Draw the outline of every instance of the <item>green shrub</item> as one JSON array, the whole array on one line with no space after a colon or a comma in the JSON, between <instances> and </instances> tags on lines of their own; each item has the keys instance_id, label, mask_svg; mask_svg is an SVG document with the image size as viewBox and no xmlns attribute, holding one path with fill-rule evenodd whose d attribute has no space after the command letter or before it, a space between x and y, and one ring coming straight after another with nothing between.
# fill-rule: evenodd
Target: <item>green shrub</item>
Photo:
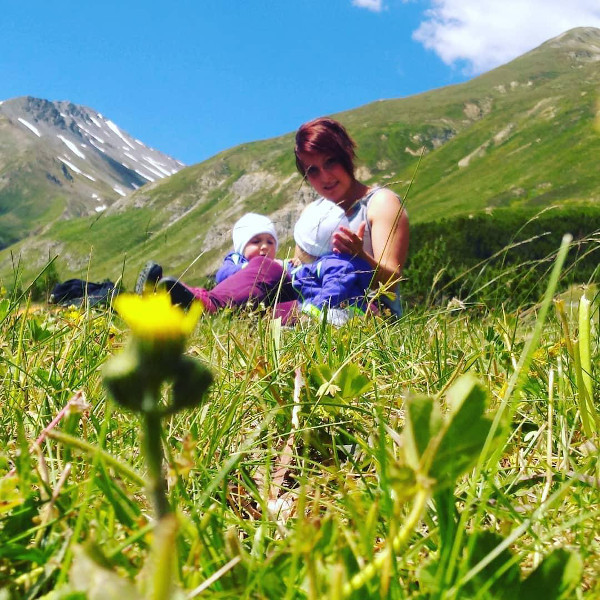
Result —
<instances>
[{"instance_id":1,"label":"green shrub","mask_svg":"<svg viewBox=\"0 0 600 600\"><path fill-rule=\"evenodd\" d=\"M593 207L566 207L537 212L530 209L499 209L490 214L486 213L412 225L411 244L402 293L409 303L442 302L453 297L489 305L500 303L516 306L539 300L545 284L545 277L565 233L573 234L573 242L562 279L563 285L588 282L597 277L600 260L600 245L598 235L600 231L600 209Z\"/></svg>"}]
</instances>

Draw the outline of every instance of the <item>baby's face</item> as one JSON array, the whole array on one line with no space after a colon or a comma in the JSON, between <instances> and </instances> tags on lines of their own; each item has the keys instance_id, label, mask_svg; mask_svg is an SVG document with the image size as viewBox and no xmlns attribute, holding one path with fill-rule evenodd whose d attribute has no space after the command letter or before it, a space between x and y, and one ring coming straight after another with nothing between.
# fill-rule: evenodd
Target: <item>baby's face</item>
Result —
<instances>
[{"instance_id":1,"label":"baby's face","mask_svg":"<svg viewBox=\"0 0 600 600\"><path fill-rule=\"evenodd\" d=\"M276 243L275 239L271 234L265 233L261 233L252 237L246 245L243 252L244 257L248 260L258 256L266 256L274 260L276 253Z\"/></svg>"}]
</instances>

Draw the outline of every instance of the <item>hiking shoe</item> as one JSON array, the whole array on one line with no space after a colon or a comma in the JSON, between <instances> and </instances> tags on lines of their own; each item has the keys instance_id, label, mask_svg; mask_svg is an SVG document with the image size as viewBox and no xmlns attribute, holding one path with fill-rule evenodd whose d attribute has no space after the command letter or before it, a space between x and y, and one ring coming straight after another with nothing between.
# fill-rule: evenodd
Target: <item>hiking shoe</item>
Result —
<instances>
[{"instance_id":1,"label":"hiking shoe","mask_svg":"<svg viewBox=\"0 0 600 600\"><path fill-rule=\"evenodd\" d=\"M142 295L145 293L153 293L156 289L157 284L162 277L162 267L158 264L149 260L139 274L135 286L135 294Z\"/></svg>"},{"instance_id":2,"label":"hiking shoe","mask_svg":"<svg viewBox=\"0 0 600 600\"><path fill-rule=\"evenodd\" d=\"M174 277L163 277L158 282L158 288L165 289L169 292L172 304L181 306L185 309L189 308L194 300L196 299L194 295L187 287Z\"/></svg>"}]
</instances>

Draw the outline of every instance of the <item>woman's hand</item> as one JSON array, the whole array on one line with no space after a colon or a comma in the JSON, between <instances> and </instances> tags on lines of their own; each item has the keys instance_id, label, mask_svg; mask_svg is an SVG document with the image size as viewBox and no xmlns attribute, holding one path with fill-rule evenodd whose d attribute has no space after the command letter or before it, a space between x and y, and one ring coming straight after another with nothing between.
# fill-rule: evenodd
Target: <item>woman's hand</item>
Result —
<instances>
[{"instance_id":1,"label":"woman's hand","mask_svg":"<svg viewBox=\"0 0 600 600\"><path fill-rule=\"evenodd\" d=\"M364 259L366 254L363 245L363 239L366 226L366 222L364 220L359 226L358 231L354 232L345 227L341 227L332 235L332 246L335 253L342 254L348 254L352 256L358 256Z\"/></svg>"}]
</instances>

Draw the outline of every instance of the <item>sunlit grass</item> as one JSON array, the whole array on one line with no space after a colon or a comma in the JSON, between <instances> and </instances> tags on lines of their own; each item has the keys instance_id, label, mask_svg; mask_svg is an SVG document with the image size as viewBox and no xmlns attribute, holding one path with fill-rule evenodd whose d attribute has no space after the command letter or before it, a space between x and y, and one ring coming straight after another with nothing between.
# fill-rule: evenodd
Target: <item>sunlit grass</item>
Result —
<instances>
[{"instance_id":1,"label":"sunlit grass","mask_svg":"<svg viewBox=\"0 0 600 600\"><path fill-rule=\"evenodd\" d=\"M175 560L175 585L182 597L241 598L500 598L505 574L518 567L522 579L557 547L573 550L582 558L583 574L572 597L597 598L600 567L600 507L597 427L590 437L582 427L576 367L560 316L551 304L539 341L513 393L510 384L539 318L539 306L515 311L452 303L446 307L410 308L400 321L357 320L339 330L309 320L284 330L262 315L227 312L202 318L190 340L188 354L211 366L216 378L206 403L196 409L171 416L164 423L168 494L180 527L174 541L163 531L164 560ZM13 598L61 598L101 577L105 597L135 598L141 588L135 582L148 578L155 521L143 487L146 473L135 416L113 405L101 384L101 365L124 345L126 327L114 313L16 305L1 299L0 392L0 586ZM479 466L458 479L455 488L428 500L395 559L380 554L401 531L411 510L411 494L403 465L407 397L422 394L436 398L446 418L451 408L446 393L466 373L474 375L488 393L490 419L509 397L510 409L501 420L502 442ZM598 297L588 288L591 326L589 336L592 393L597 405L600 344ZM572 340L580 336L576 297L564 314ZM482 564L504 538L513 561ZM443 507L455 507L460 536L449 527ZM357 575L364 579L356 592L348 584ZM93 545L94 562L80 549ZM375 576L366 577L370 564L377 565ZM497 536L485 547L484 533Z\"/></svg>"}]
</instances>

